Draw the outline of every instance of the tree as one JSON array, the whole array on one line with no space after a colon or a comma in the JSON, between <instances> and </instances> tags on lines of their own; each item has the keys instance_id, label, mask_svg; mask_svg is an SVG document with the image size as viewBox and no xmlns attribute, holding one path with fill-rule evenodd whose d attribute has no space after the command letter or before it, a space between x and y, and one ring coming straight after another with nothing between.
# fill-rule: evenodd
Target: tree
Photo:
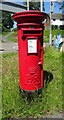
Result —
<instances>
[{"instance_id":1,"label":"tree","mask_svg":"<svg viewBox=\"0 0 64 120\"><path fill-rule=\"evenodd\" d=\"M58 25L55 25L54 28L57 29L58 29Z\"/></svg>"},{"instance_id":2,"label":"tree","mask_svg":"<svg viewBox=\"0 0 64 120\"><path fill-rule=\"evenodd\" d=\"M53 25L51 25L52 30L54 30L55 26Z\"/></svg>"},{"instance_id":3,"label":"tree","mask_svg":"<svg viewBox=\"0 0 64 120\"><path fill-rule=\"evenodd\" d=\"M40 11L40 2L29 2L29 6L30 10L33 10ZM44 10L45 10L44 6L44 2L42 3L43 9ZM27 2L23 2L24 5L27 5Z\"/></svg>"},{"instance_id":4,"label":"tree","mask_svg":"<svg viewBox=\"0 0 64 120\"><path fill-rule=\"evenodd\" d=\"M63 1L63 2L56 2L59 6L59 10L63 10L62 11L64 14L64 0Z\"/></svg>"},{"instance_id":5,"label":"tree","mask_svg":"<svg viewBox=\"0 0 64 120\"><path fill-rule=\"evenodd\" d=\"M62 30L64 30L64 25L60 25L59 28Z\"/></svg>"},{"instance_id":6,"label":"tree","mask_svg":"<svg viewBox=\"0 0 64 120\"><path fill-rule=\"evenodd\" d=\"M4 31L4 27L5 28L10 30L13 26L14 22L13 21L10 13L6 12L2 12L2 31Z\"/></svg>"},{"instance_id":7,"label":"tree","mask_svg":"<svg viewBox=\"0 0 64 120\"><path fill-rule=\"evenodd\" d=\"M30 9L36 10L37 12L37 10L40 11L40 2L29 2Z\"/></svg>"},{"instance_id":8,"label":"tree","mask_svg":"<svg viewBox=\"0 0 64 120\"><path fill-rule=\"evenodd\" d=\"M58 9L63 9L64 7L64 0L63 2L60 2L58 3L62 6Z\"/></svg>"},{"instance_id":9,"label":"tree","mask_svg":"<svg viewBox=\"0 0 64 120\"><path fill-rule=\"evenodd\" d=\"M0 11L0 32L2 32L2 11Z\"/></svg>"}]
</instances>

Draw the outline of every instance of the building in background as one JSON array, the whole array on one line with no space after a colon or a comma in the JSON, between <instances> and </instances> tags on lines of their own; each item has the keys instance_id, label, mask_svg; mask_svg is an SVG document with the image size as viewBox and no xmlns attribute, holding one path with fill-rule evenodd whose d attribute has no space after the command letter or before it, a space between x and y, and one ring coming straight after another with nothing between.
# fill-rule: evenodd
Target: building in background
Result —
<instances>
[{"instance_id":1,"label":"building in background","mask_svg":"<svg viewBox=\"0 0 64 120\"><path fill-rule=\"evenodd\" d=\"M53 26L57 25L59 30L61 25L62 27L64 24L64 13L53 13L52 16L51 25L55 25ZM44 29L49 29L50 27L49 26ZM64 30L64 27L63 28Z\"/></svg>"}]
</instances>

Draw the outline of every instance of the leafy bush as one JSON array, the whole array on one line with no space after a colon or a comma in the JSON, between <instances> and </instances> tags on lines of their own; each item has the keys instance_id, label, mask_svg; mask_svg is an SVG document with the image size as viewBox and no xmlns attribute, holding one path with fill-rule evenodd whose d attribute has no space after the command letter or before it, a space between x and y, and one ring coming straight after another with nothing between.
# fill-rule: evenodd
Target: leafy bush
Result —
<instances>
[{"instance_id":1,"label":"leafy bush","mask_svg":"<svg viewBox=\"0 0 64 120\"><path fill-rule=\"evenodd\" d=\"M10 32L10 29L5 28L7 27L2 27L2 32Z\"/></svg>"},{"instance_id":2,"label":"leafy bush","mask_svg":"<svg viewBox=\"0 0 64 120\"><path fill-rule=\"evenodd\" d=\"M64 30L64 25L60 25L59 28L62 30Z\"/></svg>"},{"instance_id":3,"label":"leafy bush","mask_svg":"<svg viewBox=\"0 0 64 120\"><path fill-rule=\"evenodd\" d=\"M15 28L11 31L17 31L17 28Z\"/></svg>"},{"instance_id":4,"label":"leafy bush","mask_svg":"<svg viewBox=\"0 0 64 120\"><path fill-rule=\"evenodd\" d=\"M56 31L58 29L58 25L55 25L54 28Z\"/></svg>"}]
</instances>

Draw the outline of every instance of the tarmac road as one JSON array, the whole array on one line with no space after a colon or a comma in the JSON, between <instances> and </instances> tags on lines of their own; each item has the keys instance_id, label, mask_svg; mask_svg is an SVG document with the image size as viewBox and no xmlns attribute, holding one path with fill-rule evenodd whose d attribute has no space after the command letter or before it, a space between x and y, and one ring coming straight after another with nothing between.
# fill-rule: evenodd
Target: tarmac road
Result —
<instances>
[{"instance_id":1,"label":"tarmac road","mask_svg":"<svg viewBox=\"0 0 64 120\"><path fill-rule=\"evenodd\" d=\"M11 42L7 42L5 43L0 43L0 54L8 53L12 52L16 52L18 49L18 43Z\"/></svg>"}]
</instances>

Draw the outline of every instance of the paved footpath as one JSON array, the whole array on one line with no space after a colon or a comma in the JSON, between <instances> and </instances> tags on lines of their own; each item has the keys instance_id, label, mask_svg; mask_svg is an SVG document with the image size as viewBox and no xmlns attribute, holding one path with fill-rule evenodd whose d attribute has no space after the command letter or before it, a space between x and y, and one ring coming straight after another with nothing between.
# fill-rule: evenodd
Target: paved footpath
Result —
<instances>
[{"instance_id":1,"label":"paved footpath","mask_svg":"<svg viewBox=\"0 0 64 120\"><path fill-rule=\"evenodd\" d=\"M5 38L7 37L11 34L7 35L6 36L1 38L0 41L1 39L6 42L0 42L0 54L11 53L9 52L14 52L18 51L18 43L17 43L10 41L9 41ZM44 47L49 45L49 43L44 43Z\"/></svg>"},{"instance_id":2,"label":"paved footpath","mask_svg":"<svg viewBox=\"0 0 64 120\"><path fill-rule=\"evenodd\" d=\"M1 54L13 52L16 52L18 49L18 43L17 43L10 41L6 40L8 39L6 38L14 32L10 32L9 34L2 37L0 37L0 40L2 40L3 42L0 41L0 55Z\"/></svg>"},{"instance_id":3,"label":"paved footpath","mask_svg":"<svg viewBox=\"0 0 64 120\"><path fill-rule=\"evenodd\" d=\"M25 119L21 118L22 119L18 118L11 118L8 120L64 120L64 115L62 114L59 114L55 115L47 115L43 116L40 118L23 118Z\"/></svg>"},{"instance_id":4,"label":"paved footpath","mask_svg":"<svg viewBox=\"0 0 64 120\"><path fill-rule=\"evenodd\" d=\"M16 52L18 49L18 44L14 42L7 42L5 43L0 43L0 54L8 53L12 52Z\"/></svg>"},{"instance_id":5,"label":"paved footpath","mask_svg":"<svg viewBox=\"0 0 64 120\"><path fill-rule=\"evenodd\" d=\"M5 42L9 41L7 39L8 35L9 36L13 33L15 32L10 32L10 33L2 37L0 37L0 41L1 40Z\"/></svg>"},{"instance_id":6,"label":"paved footpath","mask_svg":"<svg viewBox=\"0 0 64 120\"><path fill-rule=\"evenodd\" d=\"M0 41L0 54L3 54L7 53L14 52L18 51L18 43L13 42L9 41L8 41L4 43L1 43ZM45 47L49 46L49 43L44 43L43 47L44 46ZM61 52L63 50L64 52L64 42L61 49Z\"/></svg>"},{"instance_id":7,"label":"paved footpath","mask_svg":"<svg viewBox=\"0 0 64 120\"><path fill-rule=\"evenodd\" d=\"M0 54L8 53L13 52L19 51L18 50L18 43L13 42L9 41L5 42L7 43L0 43ZM44 47L49 45L49 43L45 43L44 46Z\"/></svg>"},{"instance_id":8,"label":"paved footpath","mask_svg":"<svg viewBox=\"0 0 64 120\"><path fill-rule=\"evenodd\" d=\"M14 32L10 32L9 34L2 37L0 37L0 41L1 40L5 42L0 42L0 54L8 53L12 52L16 52L18 49L18 43L17 43L10 41L6 40L8 39L6 38ZM45 47L49 46L49 43L44 43L43 47L44 46ZM63 50L64 52L64 42L61 49L61 52Z\"/></svg>"}]
</instances>

